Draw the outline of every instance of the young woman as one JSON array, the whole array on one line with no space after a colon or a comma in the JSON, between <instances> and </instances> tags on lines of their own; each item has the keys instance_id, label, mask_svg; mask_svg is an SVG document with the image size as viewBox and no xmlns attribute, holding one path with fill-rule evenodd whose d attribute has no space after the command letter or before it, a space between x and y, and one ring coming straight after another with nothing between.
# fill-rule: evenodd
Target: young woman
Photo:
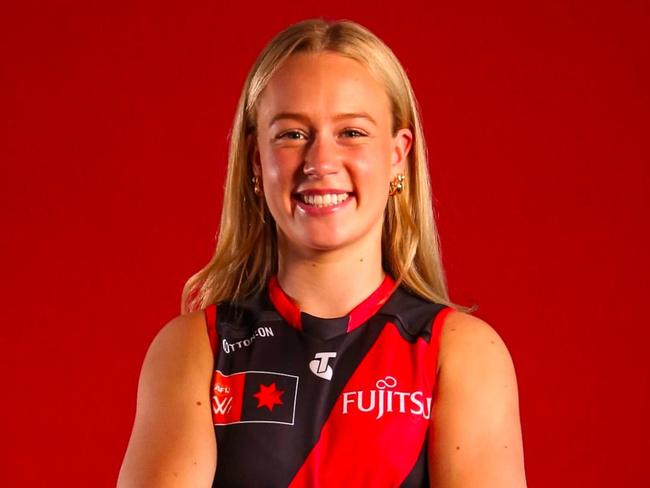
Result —
<instances>
[{"instance_id":1,"label":"young woman","mask_svg":"<svg viewBox=\"0 0 650 488\"><path fill-rule=\"evenodd\" d=\"M212 261L186 284L182 314L163 327L150 346L141 371L135 424L118 481L119 487L216 486L350 486L518 487L526 487L515 370L506 346L492 327L448 300L433 214L425 145L416 100L405 72L389 48L368 30L353 22L316 19L292 25L273 39L257 59L245 83L232 129L228 174L218 244Z\"/></svg>"}]
</instances>

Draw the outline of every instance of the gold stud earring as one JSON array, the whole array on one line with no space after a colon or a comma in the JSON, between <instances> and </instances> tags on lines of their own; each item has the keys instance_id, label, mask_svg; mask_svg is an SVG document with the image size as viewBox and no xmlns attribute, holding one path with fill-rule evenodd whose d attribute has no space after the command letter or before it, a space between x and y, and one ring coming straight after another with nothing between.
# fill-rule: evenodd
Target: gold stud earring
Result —
<instances>
[{"instance_id":1,"label":"gold stud earring","mask_svg":"<svg viewBox=\"0 0 650 488\"><path fill-rule=\"evenodd\" d=\"M393 196L397 193L401 193L404 188L404 182L405 178L403 174L399 174L390 182L389 187L389 196Z\"/></svg>"},{"instance_id":2,"label":"gold stud earring","mask_svg":"<svg viewBox=\"0 0 650 488\"><path fill-rule=\"evenodd\" d=\"M254 186L254 193L258 196L262 196L261 180L258 176L254 176L251 180Z\"/></svg>"}]
</instances>

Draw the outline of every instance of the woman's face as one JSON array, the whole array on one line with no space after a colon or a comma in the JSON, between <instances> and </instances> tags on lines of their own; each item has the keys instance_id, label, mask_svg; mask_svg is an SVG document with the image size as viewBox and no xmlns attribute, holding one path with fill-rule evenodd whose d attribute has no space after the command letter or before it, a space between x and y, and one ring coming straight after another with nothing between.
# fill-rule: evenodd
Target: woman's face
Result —
<instances>
[{"instance_id":1,"label":"woman's face","mask_svg":"<svg viewBox=\"0 0 650 488\"><path fill-rule=\"evenodd\" d=\"M365 67L357 61L333 53L301 54L291 56L273 76L258 101L256 145L254 149L253 170L261 178L265 200L276 223L280 242L288 244L294 251L320 251L337 249L363 242L380 243L384 212L389 196L389 182L399 173L404 173L407 155L413 137L409 129L400 129L394 138L391 133L392 116L389 99L382 85L373 78Z\"/></svg>"}]
</instances>

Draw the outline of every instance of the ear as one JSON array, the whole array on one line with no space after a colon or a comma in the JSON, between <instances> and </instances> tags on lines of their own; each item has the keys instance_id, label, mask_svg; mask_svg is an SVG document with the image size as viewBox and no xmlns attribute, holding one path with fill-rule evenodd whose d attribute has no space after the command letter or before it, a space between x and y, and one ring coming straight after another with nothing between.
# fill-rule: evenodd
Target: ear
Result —
<instances>
[{"instance_id":1,"label":"ear","mask_svg":"<svg viewBox=\"0 0 650 488\"><path fill-rule=\"evenodd\" d=\"M413 134L409 128L399 129L394 139L394 145L391 163L391 174L393 178L398 174L403 174L406 172L408 161L408 154L411 148L413 140Z\"/></svg>"},{"instance_id":2,"label":"ear","mask_svg":"<svg viewBox=\"0 0 650 488\"><path fill-rule=\"evenodd\" d=\"M254 132L247 135L248 160L251 165L252 171L255 176L261 177L262 173L261 169L261 165L259 151L257 146L256 133Z\"/></svg>"}]
</instances>

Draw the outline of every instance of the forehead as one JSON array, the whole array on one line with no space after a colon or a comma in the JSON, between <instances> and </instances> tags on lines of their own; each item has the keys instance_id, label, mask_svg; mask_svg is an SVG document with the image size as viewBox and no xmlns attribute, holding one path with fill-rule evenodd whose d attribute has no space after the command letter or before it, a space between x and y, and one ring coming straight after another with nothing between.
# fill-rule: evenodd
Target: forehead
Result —
<instances>
[{"instance_id":1,"label":"forehead","mask_svg":"<svg viewBox=\"0 0 650 488\"><path fill-rule=\"evenodd\" d=\"M290 57L284 63L272 76L258 101L258 122L263 124L269 121L276 113L289 112L303 113L312 118L326 117L340 113L355 113L366 112L381 124L390 118L390 105L388 96L383 85L374 78L366 67L358 61L333 53L301 53Z\"/></svg>"}]
</instances>

